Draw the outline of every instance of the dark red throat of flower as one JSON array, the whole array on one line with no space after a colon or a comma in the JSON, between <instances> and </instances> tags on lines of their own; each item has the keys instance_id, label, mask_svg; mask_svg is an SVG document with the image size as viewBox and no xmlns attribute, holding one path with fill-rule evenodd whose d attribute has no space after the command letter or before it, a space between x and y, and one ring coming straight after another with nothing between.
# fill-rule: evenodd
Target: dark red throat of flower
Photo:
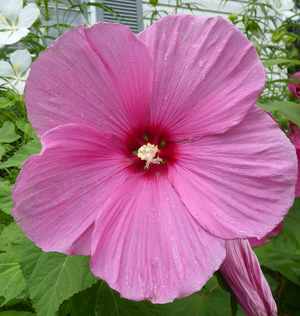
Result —
<instances>
[{"instance_id":1,"label":"dark red throat of flower","mask_svg":"<svg viewBox=\"0 0 300 316\"><path fill-rule=\"evenodd\" d=\"M136 131L131 133L127 137L125 144L128 150L126 157L128 161L128 167L132 173L136 173L143 172L146 177L160 177L167 174L168 166L172 165L176 160L177 153L176 148L176 144L170 140L168 133L164 131L160 131L158 128L152 127L148 127L145 132L141 131Z\"/></svg>"}]
</instances>

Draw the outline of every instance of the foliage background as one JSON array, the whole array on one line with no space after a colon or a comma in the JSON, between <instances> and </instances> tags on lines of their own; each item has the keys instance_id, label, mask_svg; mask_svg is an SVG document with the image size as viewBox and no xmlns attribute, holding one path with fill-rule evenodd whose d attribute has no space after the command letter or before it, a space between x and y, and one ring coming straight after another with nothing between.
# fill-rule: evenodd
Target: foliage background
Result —
<instances>
[{"instance_id":1,"label":"foliage background","mask_svg":"<svg viewBox=\"0 0 300 316\"><path fill-rule=\"evenodd\" d=\"M149 302L135 302L121 298L118 293L109 288L107 284L93 276L89 268L89 257L79 256L68 256L58 253L45 253L26 238L10 214L12 204L10 196L12 187L23 163L31 154L40 153L41 146L28 120L23 99L12 86L1 86L0 91L0 259L0 316L25 316L29 315L48 316L139 315L143 316L168 315L182 316L191 315L216 316L224 315L245 315L239 307L237 311L231 306L230 294L219 286L216 276L213 276L202 290L186 298L176 300L172 303L163 305L154 305ZM284 132L289 131L289 120L300 126L300 112L299 101L287 89L288 76L300 70L299 52L300 48L300 23L282 19L273 9L271 3L250 0L239 15L233 14L228 18L237 25L254 44L268 72L268 81L257 105L270 112L280 124ZM298 198L285 218L281 232L268 243L255 249L265 275L268 281L278 306L280 316L300 316L300 198ZM20 41L19 48L27 48L35 59L48 44L72 26L71 12L82 14L88 23L88 6L96 5L111 13L122 23L122 17L109 8L100 4L85 3L77 4L73 0L68 0L68 9L60 21L57 11L59 0L35 0L41 11L40 17L32 26L29 34ZM159 0L149 0L152 10L145 14L150 14L151 23L165 13L159 10ZM188 8L192 14L197 4L176 1L175 14L182 7ZM5 47L0 50L0 58L5 61L14 50L14 45ZM49 20L54 13L56 23L50 25ZM300 1L296 0L295 10L300 7ZM50 4L54 5L54 10L49 9ZM51 35L54 29L56 36Z\"/></svg>"}]
</instances>

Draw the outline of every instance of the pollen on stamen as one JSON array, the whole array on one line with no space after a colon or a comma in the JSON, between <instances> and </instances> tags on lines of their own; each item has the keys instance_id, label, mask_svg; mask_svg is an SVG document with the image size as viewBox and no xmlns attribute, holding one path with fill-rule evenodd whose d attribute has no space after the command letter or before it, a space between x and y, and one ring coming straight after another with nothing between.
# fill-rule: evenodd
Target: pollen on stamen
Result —
<instances>
[{"instance_id":1,"label":"pollen on stamen","mask_svg":"<svg viewBox=\"0 0 300 316\"><path fill-rule=\"evenodd\" d=\"M20 68L18 64L13 64L13 71L18 71Z\"/></svg>"},{"instance_id":2,"label":"pollen on stamen","mask_svg":"<svg viewBox=\"0 0 300 316\"><path fill-rule=\"evenodd\" d=\"M149 143L146 144L148 145L144 145L139 148L137 155L141 160L145 160L146 162L146 168L149 168L150 163L156 164L160 164L162 161L162 159L158 157L155 158L156 155L158 151L158 147L157 145L153 145Z\"/></svg>"}]
</instances>

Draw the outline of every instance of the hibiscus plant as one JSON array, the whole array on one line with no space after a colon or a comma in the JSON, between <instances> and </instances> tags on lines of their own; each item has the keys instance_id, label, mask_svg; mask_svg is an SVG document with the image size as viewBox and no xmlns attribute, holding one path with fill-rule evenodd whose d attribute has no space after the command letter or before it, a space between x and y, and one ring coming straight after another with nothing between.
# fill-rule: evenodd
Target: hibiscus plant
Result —
<instances>
[{"instance_id":1,"label":"hibiscus plant","mask_svg":"<svg viewBox=\"0 0 300 316\"><path fill-rule=\"evenodd\" d=\"M300 310L300 184L298 177L300 150L300 59L299 54L300 36L292 31L299 26L299 14L292 0L250 0L242 3L238 12L233 12L227 17L206 17L200 2L150 0L144 16L146 28L138 34L131 32L122 14L99 2L44 0L0 0L0 316L36 316L148 315L297 316ZM90 22L89 7L97 7L112 15L120 23ZM174 9L171 15L164 9L167 3ZM75 22L78 17L84 25ZM228 5L226 0L219 7Z\"/></svg>"}]
</instances>

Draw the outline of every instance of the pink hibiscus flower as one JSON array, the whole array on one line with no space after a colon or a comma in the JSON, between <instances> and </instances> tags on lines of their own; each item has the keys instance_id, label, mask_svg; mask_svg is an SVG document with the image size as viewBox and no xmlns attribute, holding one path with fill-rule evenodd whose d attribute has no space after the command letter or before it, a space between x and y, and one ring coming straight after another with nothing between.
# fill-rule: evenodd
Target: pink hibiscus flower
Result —
<instances>
[{"instance_id":1,"label":"pink hibiscus flower","mask_svg":"<svg viewBox=\"0 0 300 316\"><path fill-rule=\"evenodd\" d=\"M14 209L12 213L27 236L45 251L58 251L68 254L91 255L90 267L93 273L129 299L140 300L148 299L155 303L165 303L199 290L219 267L225 257L225 240L249 237L263 237L279 223L293 203L294 195L296 159L294 147L269 116L256 107L255 103L264 86L265 71L252 45L238 29L221 17L211 19L186 15L167 16L136 36L126 27L117 24L99 23L87 28L80 26L68 31L41 53L33 65L25 89L25 100L30 120L42 142L43 148L41 154L31 156L24 164L13 190Z\"/></svg>"},{"instance_id":2,"label":"pink hibiscus flower","mask_svg":"<svg viewBox=\"0 0 300 316\"><path fill-rule=\"evenodd\" d=\"M288 87L291 92L295 97L300 98L300 82L294 82L292 83L288 83ZM297 72L297 73L290 77L290 79L300 79L300 72Z\"/></svg>"},{"instance_id":3,"label":"pink hibiscus flower","mask_svg":"<svg viewBox=\"0 0 300 316\"><path fill-rule=\"evenodd\" d=\"M288 134L292 142L295 147L298 161L298 179L296 185L295 193L295 197L299 197L300 195L300 154L300 130L298 126L294 123L290 121L290 126L292 130L292 133L288 132Z\"/></svg>"},{"instance_id":4,"label":"pink hibiscus flower","mask_svg":"<svg viewBox=\"0 0 300 316\"><path fill-rule=\"evenodd\" d=\"M220 270L226 281L235 295L237 300L244 311L249 316L277 316L277 307L273 297L268 283L261 270L259 262L255 254L252 249L248 240L232 240L226 242L226 258L222 264Z\"/></svg>"}]
</instances>

